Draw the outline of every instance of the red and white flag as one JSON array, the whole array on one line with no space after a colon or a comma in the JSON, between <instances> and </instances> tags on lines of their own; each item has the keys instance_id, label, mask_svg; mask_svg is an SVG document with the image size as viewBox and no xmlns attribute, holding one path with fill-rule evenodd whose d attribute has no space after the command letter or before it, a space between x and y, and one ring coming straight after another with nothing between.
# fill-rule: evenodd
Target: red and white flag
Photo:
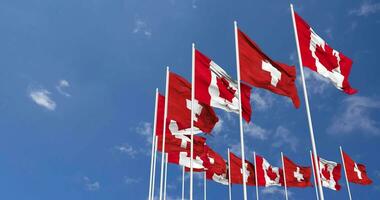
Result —
<instances>
[{"instance_id":1,"label":"red and white flag","mask_svg":"<svg viewBox=\"0 0 380 200\"><path fill-rule=\"evenodd\" d=\"M170 71L169 78L169 84L168 107L168 113L167 120L170 124L169 123L169 128L172 134L191 134L191 85L188 81L176 74ZM198 133L201 131L206 133L210 133L215 125L219 120L214 111L212 107L206 105L195 100L194 105L194 132Z\"/></svg>"},{"instance_id":2,"label":"red and white flag","mask_svg":"<svg viewBox=\"0 0 380 200\"><path fill-rule=\"evenodd\" d=\"M230 161L229 165L231 177L231 181L230 179L231 184L243 184L243 174L242 163L242 159L230 152ZM246 171L245 172L244 171L246 180L245 181L247 185L255 185L255 172L254 165L248 161L246 159L245 163L245 167Z\"/></svg>"},{"instance_id":3,"label":"red and white flag","mask_svg":"<svg viewBox=\"0 0 380 200\"><path fill-rule=\"evenodd\" d=\"M335 162L326 160L319 157L318 159L319 161L321 181L323 186L333 190L340 190L341 186L340 186L338 181L340 180L341 176L341 164L339 164Z\"/></svg>"},{"instance_id":4,"label":"red and white flag","mask_svg":"<svg viewBox=\"0 0 380 200\"><path fill-rule=\"evenodd\" d=\"M245 33L238 29L238 44L239 52L240 68L241 80L253 86L266 89L271 91L277 94L289 97L292 101L295 107L298 108L300 105L300 101L299 99L295 82L296 80L296 70L294 66L290 66L274 61L263 52L256 43L251 40Z\"/></svg>"},{"instance_id":5,"label":"red and white flag","mask_svg":"<svg viewBox=\"0 0 380 200\"><path fill-rule=\"evenodd\" d=\"M285 156L283 157L284 161L284 172L286 179L287 187L307 187L312 186L311 181L311 167L306 167L300 166L296 164L288 158Z\"/></svg>"},{"instance_id":6,"label":"red and white flag","mask_svg":"<svg viewBox=\"0 0 380 200\"><path fill-rule=\"evenodd\" d=\"M175 135L167 134L165 138L165 152L168 153L173 152L190 151L191 145L191 140L188 136L184 135ZM206 138L199 136L194 136L194 143L193 148L194 146L194 152L199 152L199 154L205 152ZM157 145L158 150L162 152L162 143L163 138L162 136L158 136L158 147Z\"/></svg>"},{"instance_id":7,"label":"red and white flag","mask_svg":"<svg viewBox=\"0 0 380 200\"><path fill-rule=\"evenodd\" d=\"M214 181L224 185L228 185L228 175L227 171L226 162L223 158L222 156L221 156L209 147L208 146L206 147L207 151L206 156L207 162L206 160L205 165L207 169L206 174L206 178Z\"/></svg>"},{"instance_id":8,"label":"red and white flag","mask_svg":"<svg viewBox=\"0 0 380 200\"><path fill-rule=\"evenodd\" d=\"M191 157L190 152L191 151L187 151L185 152L172 152L168 153L168 162L171 163L183 166L189 168L190 168ZM204 162L202 158L204 155L203 153L201 154L194 152L194 154L192 162L192 166L194 171L203 171L206 169L204 165Z\"/></svg>"},{"instance_id":9,"label":"red and white flag","mask_svg":"<svg viewBox=\"0 0 380 200\"><path fill-rule=\"evenodd\" d=\"M333 83L336 88L343 91L348 94L354 94L358 91L351 87L348 81L351 69L352 64L352 60L336 50L332 48L318 35L315 32L295 11L294 13L296 26L303 65L318 73L322 76L328 79Z\"/></svg>"},{"instance_id":10,"label":"red and white flag","mask_svg":"<svg viewBox=\"0 0 380 200\"><path fill-rule=\"evenodd\" d=\"M213 61L197 50L195 50L195 98L201 102L207 105L221 109L230 112L239 113L239 100L238 87L237 82L230 77L222 68ZM246 85L242 84L241 88L242 94L242 108L243 118L249 123L251 116L250 96L251 88Z\"/></svg>"},{"instance_id":11,"label":"red and white flag","mask_svg":"<svg viewBox=\"0 0 380 200\"><path fill-rule=\"evenodd\" d=\"M372 184L372 180L369 178L367 174L365 165L356 163L356 162L349 157L349 155L342 151L348 180L350 182L363 185L367 185Z\"/></svg>"},{"instance_id":12,"label":"red and white flag","mask_svg":"<svg viewBox=\"0 0 380 200\"><path fill-rule=\"evenodd\" d=\"M158 96L157 108L156 119L156 135L158 136L162 136L163 129L164 117L164 116L165 98L166 97L160 94Z\"/></svg>"},{"instance_id":13,"label":"red and white flag","mask_svg":"<svg viewBox=\"0 0 380 200\"><path fill-rule=\"evenodd\" d=\"M283 175L283 170L277 167L273 167L266 159L256 154L257 179L259 187L260 186L266 186L264 187L272 186L282 186L284 182Z\"/></svg>"}]
</instances>

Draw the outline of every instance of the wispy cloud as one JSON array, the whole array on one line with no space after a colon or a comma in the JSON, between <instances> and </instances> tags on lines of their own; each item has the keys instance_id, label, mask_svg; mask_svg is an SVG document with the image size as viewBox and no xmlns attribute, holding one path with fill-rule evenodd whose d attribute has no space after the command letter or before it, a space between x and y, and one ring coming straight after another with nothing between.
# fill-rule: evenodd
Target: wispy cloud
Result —
<instances>
[{"instance_id":1,"label":"wispy cloud","mask_svg":"<svg viewBox=\"0 0 380 200\"><path fill-rule=\"evenodd\" d=\"M321 94L325 93L325 90L329 87L330 81L318 74L317 73L305 68L304 73L305 79L307 80L306 82L308 91L314 94ZM301 84L302 84L300 75L297 79L300 85Z\"/></svg>"},{"instance_id":2,"label":"wispy cloud","mask_svg":"<svg viewBox=\"0 0 380 200\"><path fill-rule=\"evenodd\" d=\"M374 110L380 110L380 100L376 100L368 97L360 96L351 96L343 100L343 106L333 118L332 123L328 129L328 133L337 135L350 133L356 130L362 133L366 133L374 135L379 135L380 133L379 122L378 122L372 118L371 114L375 113Z\"/></svg>"},{"instance_id":3,"label":"wispy cloud","mask_svg":"<svg viewBox=\"0 0 380 200\"><path fill-rule=\"evenodd\" d=\"M122 144L124 145L115 146L114 148L121 153L125 154L132 158L135 158L136 154L138 154L138 151L132 146L128 144Z\"/></svg>"},{"instance_id":4,"label":"wispy cloud","mask_svg":"<svg viewBox=\"0 0 380 200\"><path fill-rule=\"evenodd\" d=\"M85 176L84 178L83 176L83 180L85 185L85 189L89 191L96 191L100 189L100 183L97 181L92 181L89 177Z\"/></svg>"},{"instance_id":5,"label":"wispy cloud","mask_svg":"<svg viewBox=\"0 0 380 200\"><path fill-rule=\"evenodd\" d=\"M371 14L374 14L380 11L380 3L373 3L370 1L363 1L359 7L360 8L353 9L349 11L349 14L351 14L359 16L367 16Z\"/></svg>"},{"instance_id":6,"label":"wispy cloud","mask_svg":"<svg viewBox=\"0 0 380 200\"><path fill-rule=\"evenodd\" d=\"M135 178L129 177L125 177L124 180L125 183L128 184L136 184L141 182L143 180L140 178Z\"/></svg>"},{"instance_id":7,"label":"wispy cloud","mask_svg":"<svg viewBox=\"0 0 380 200\"><path fill-rule=\"evenodd\" d=\"M269 131L251 122L249 123L244 123L243 129L244 127L244 133L251 137L262 140L266 140L268 137L270 133Z\"/></svg>"},{"instance_id":8,"label":"wispy cloud","mask_svg":"<svg viewBox=\"0 0 380 200\"><path fill-rule=\"evenodd\" d=\"M266 187L261 190L261 193L264 195L278 195L285 196L285 192L283 188L272 186L274 187ZM288 197L293 195L293 193L288 190L287 193L288 191Z\"/></svg>"},{"instance_id":9,"label":"wispy cloud","mask_svg":"<svg viewBox=\"0 0 380 200\"><path fill-rule=\"evenodd\" d=\"M257 90L252 93L250 98L253 105L253 110L256 111L265 111L273 106L275 100L273 94L268 93L270 92L259 90Z\"/></svg>"},{"instance_id":10,"label":"wispy cloud","mask_svg":"<svg viewBox=\"0 0 380 200\"><path fill-rule=\"evenodd\" d=\"M288 129L282 126L278 126L276 130L273 139L274 143L272 143L272 146L278 148L284 146L288 146L292 149L291 150L295 152L298 144L299 142L298 138L292 134L291 133Z\"/></svg>"},{"instance_id":11,"label":"wispy cloud","mask_svg":"<svg viewBox=\"0 0 380 200\"><path fill-rule=\"evenodd\" d=\"M138 126L135 128L135 132L146 138L147 143L150 144L152 143L152 139L153 131L152 123L146 122L140 122Z\"/></svg>"},{"instance_id":12,"label":"wispy cloud","mask_svg":"<svg viewBox=\"0 0 380 200\"><path fill-rule=\"evenodd\" d=\"M197 4L197 0L192 0L192 8L195 9L198 7Z\"/></svg>"},{"instance_id":13,"label":"wispy cloud","mask_svg":"<svg viewBox=\"0 0 380 200\"><path fill-rule=\"evenodd\" d=\"M68 81L66 80L60 80L57 86L56 87L57 91L62 95L68 97L72 96L71 95L63 90L65 90L65 89L70 87L70 85Z\"/></svg>"},{"instance_id":14,"label":"wispy cloud","mask_svg":"<svg viewBox=\"0 0 380 200\"><path fill-rule=\"evenodd\" d=\"M223 128L223 123L224 123L223 119L220 118L219 120L213 129L213 133L215 133L215 135L218 135L222 132Z\"/></svg>"},{"instance_id":15,"label":"wispy cloud","mask_svg":"<svg viewBox=\"0 0 380 200\"><path fill-rule=\"evenodd\" d=\"M141 19L136 19L135 22L135 24L132 32L135 34L139 34L138 33L142 34L147 37L148 37L148 38L152 36L152 33L150 29L145 21Z\"/></svg>"},{"instance_id":16,"label":"wispy cloud","mask_svg":"<svg viewBox=\"0 0 380 200\"><path fill-rule=\"evenodd\" d=\"M38 105L47 109L47 110L54 111L56 108L56 103L52 100L50 96L50 92L48 90L41 88L39 89L30 89L29 93L29 97Z\"/></svg>"}]
</instances>

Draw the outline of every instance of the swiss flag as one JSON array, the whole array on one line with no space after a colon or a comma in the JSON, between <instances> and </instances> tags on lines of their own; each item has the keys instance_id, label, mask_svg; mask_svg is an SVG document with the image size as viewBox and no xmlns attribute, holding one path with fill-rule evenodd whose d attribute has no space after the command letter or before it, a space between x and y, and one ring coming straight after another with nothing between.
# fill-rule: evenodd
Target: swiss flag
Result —
<instances>
[{"instance_id":1,"label":"swiss flag","mask_svg":"<svg viewBox=\"0 0 380 200\"><path fill-rule=\"evenodd\" d=\"M351 87L348 80L350 73L352 64L352 60L336 50L332 48L318 35L314 31L298 14L294 12L295 18L296 27L302 59L303 65L318 73L322 76L328 79L333 83L336 88L343 91L348 94L354 94L358 91Z\"/></svg>"},{"instance_id":2,"label":"swiss flag","mask_svg":"<svg viewBox=\"0 0 380 200\"><path fill-rule=\"evenodd\" d=\"M341 164L339 164L335 162L326 160L319 157L318 156L320 173L322 185L323 186L333 190L340 190L341 188L341 184L340 186L339 181L341 177Z\"/></svg>"},{"instance_id":3,"label":"swiss flag","mask_svg":"<svg viewBox=\"0 0 380 200\"><path fill-rule=\"evenodd\" d=\"M184 166L190 169L191 155L190 151L186 151L184 152L171 152L167 153L168 155L168 162L179 165ZM194 154L192 162L192 166L194 171L203 171L206 169L204 165L204 152L194 152Z\"/></svg>"},{"instance_id":4,"label":"swiss flag","mask_svg":"<svg viewBox=\"0 0 380 200\"><path fill-rule=\"evenodd\" d=\"M366 168L363 164L359 164L357 163L349 157L349 155L342 151L348 180L353 183L364 185L367 185L372 184L372 180L368 177L366 170Z\"/></svg>"},{"instance_id":5,"label":"swiss flag","mask_svg":"<svg viewBox=\"0 0 380 200\"><path fill-rule=\"evenodd\" d=\"M195 49L195 99L196 99L205 104L214 107L222 109L229 112L239 113L239 104L238 83L234 80L218 65L199 51ZM242 104L243 116L246 121L249 122L251 117L250 95L251 89L249 86L242 84L241 88L242 94Z\"/></svg>"},{"instance_id":6,"label":"swiss flag","mask_svg":"<svg viewBox=\"0 0 380 200\"><path fill-rule=\"evenodd\" d=\"M273 167L266 159L256 154L257 179L259 187L260 186L282 186L284 182L283 174L283 170L277 167Z\"/></svg>"},{"instance_id":7,"label":"swiss flag","mask_svg":"<svg viewBox=\"0 0 380 200\"><path fill-rule=\"evenodd\" d=\"M256 43L251 40L247 35L240 30L238 30L238 46L239 52L240 68L241 80L247 83L256 87L267 89L277 94L285 96L291 98L295 107L299 109L300 103L295 82L296 78L296 70L294 66L290 66L274 61L263 52Z\"/></svg>"},{"instance_id":8,"label":"swiss flag","mask_svg":"<svg viewBox=\"0 0 380 200\"><path fill-rule=\"evenodd\" d=\"M168 111L167 121L170 122L169 128L173 135L177 132L185 134L189 134L191 130L188 129L191 128L191 85L188 81L176 74L170 71L169 78ZM194 106L194 126L199 130L206 133L210 133L215 125L219 120L214 111L211 107L199 102L195 99ZM179 132L182 130L187 130L184 132Z\"/></svg>"},{"instance_id":9,"label":"swiss flag","mask_svg":"<svg viewBox=\"0 0 380 200\"><path fill-rule=\"evenodd\" d=\"M283 156L284 164L284 172L286 177L286 181L287 187L305 187L312 186L311 181L311 167L306 167L300 166L296 164L288 158L285 156Z\"/></svg>"},{"instance_id":10,"label":"swiss flag","mask_svg":"<svg viewBox=\"0 0 380 200\"><path fill-rule=\"evenodd\" d=\"M230 182L233 184L243 184L243 176L242 163L242 159L230 152L230 161L229 166L231 177L231 178ZM246 179L245 181L247 185L255 185L255 172L254 165L248 161L246 159L245 163L245 167L246 171L244 172L245 174Z\"/></svg>"},{"instance_id":11,"label":"swiss flag","mask_svg":"<svg viewBox=\"0 0 380 200\"><path fill-rule=\"evenodd\" d=\"M188 136L184 135L175 135L167 134L165 137L165 151L166 153L171 152L190 151L191 145L191 140ZM194 136L194 143L193 148L194 146L194 152L203 152L206 144L206 138L198 136ZM163 138L162 136L158 136L158 147L157 145L158 150L162 152L162 148Z\"/></svg>"}]
</instances>

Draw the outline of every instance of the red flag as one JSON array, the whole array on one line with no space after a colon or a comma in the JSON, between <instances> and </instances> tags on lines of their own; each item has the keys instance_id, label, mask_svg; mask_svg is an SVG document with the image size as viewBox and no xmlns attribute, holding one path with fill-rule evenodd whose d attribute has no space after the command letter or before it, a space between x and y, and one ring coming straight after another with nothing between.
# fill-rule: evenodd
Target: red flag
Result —
<instances>
[{"instance_id":1,"label":"red flag","mask_svg":"<svg viewBox=\"0 0 380 200\"><path fill-rule=\"evenodd\" d=\"M165 137L165 152L172 152L189 151L190 153L191 140L188 136L184 135L175 135L167 134ZM194 136L194 143L193 148L194 146L194 152L204 152L204 150L206 143L206 138L198 136ZM158 150L162 152L162 141L163 137L159 135L158 140Z\"/></svg>"},{"instance_id":2,"label":"red flag","mask_svg":"<svg viewBox=\"0 0 380 200\"><path fill-rule=\"evenodd\" d=\"M164 116L165 96L164 96L160 94L158 96L157 108L156 119L156 135L158 135L158 136L162 135L163 130Z\"/></svg>"},{"instance_id":3,"label":"red flag","mask_svg":"<svg viewBox=\"0 0 380 200\"><path fill-rule=\"evenodd\" d=\"M168 153L168 162L179 165L184 166L188 168L190 168L191 157L190 152L191 151L187 151L185 152L172 152ZM204 165L204 162L202 158L204 155L204 153L200 153L194 152L194 156L192 162L193 170L196 171L203 171L206 169Z\"/></svg>"},{"instance_id":4,"label":"red flag","mask_svg":"<svg viewBox=\"0 0 380 200\"><path fill-rule=\"evenodd\" d=\"M195 98L201 102L207 105L225 110L225 111L239 113L239 100L238 87L237 82L230 77L224 70L213 61L197 50L195 50ZM241 86L242 96L242 105L243 115L244 119L249 123L251 115L250 96L251 88L245 85Z\"/></svg>"},{"instance_id":5,"label":"red flag","mask_svg":"<svg viewBox=\"0 0 380 200\"><path fill-rule=\"evenodd\" d=\"M264 187L273 186L282 186L284 182L282 169L278 168L279 167L274 167L271 165L269 163L266 159L256 154L257 179L259 187L260 186L266 186Z\"/></svg>"},{"instance_id":6,"label":"red flag","mask_svg":"<svg viewBox=\"0 0 380 200\"><path fill-rule=\"evenodd\" d=\"M225 185L228 185L228 180L226 162L221 155L220 155L214 151L209 147L207 147L206 160L205 165L207 169L206 174L206 178Z\"/></svg>"},{"instance_id":7,"label":"red flag","mask_svg":"<svg viewBox=\"0 0 380 200\"><path fill-rule=\"evenodd\" d=\"M286 182L288 187L305 187L312 186L311 181L311 167L306 167L300 166L296 164L288 158L285 156L283 157L284 161L284 165L285 169L284 169L286 177Z\"/></svg>"},{"instance_id":8,"label":"red flag","mask_svg":"<svg viewBox=\"0 0 380 200\"><path fill-rule=\"evenodd\" d=\"M340 180L341 176L341 164L339 164L335 162L326 160L319 157L318 159L319 161L319 166L322 185L323 186L333 190L340 190L341 186L340 186L338 181Z\"/></svg>"},{"instance_id":9,"label":"red flag","mask_svg":"<svg viewBox=\"0 0 380 200\"><path fill-rule=\"evenodd\" d=\"M303 65L318 73L332 82L336 88L343 91L348 94L354 94L358 91L351 87L348 80L350 73L352 64L352 60L341 53L330 47L321 37L317 35L311 27L295 12L294 13L297 32L302 59Z\"/></svg>"},{"instance_id":10,"label":"red flag","mask_svg":"<svg viewBox=\"0 0 380 200\"><path fill-rule=\"evenodd\" d=\"M169 85L168 108L168 116L167 116L170 121L169 129L173 134L177 131L189 129L191 126L191 84L186 80L178 75L174 73L170 72L169 77ZM211 107L195 101L194 104L194 126L203 132L210 133L215 125L219 120L214 111ZM188 134L190 131L184 132Z\"/></svg>"},{"instance_id":11,"label":"red flag","mask_svg":"<svg viewBox=\"0 0 380 200\"><path fill-rule=\"evenodd\" d=\"M230 167L231 181L229 181L233 184L243 184L242 165L242 159L230 152L230 164L229 162ZM254 165L248 161L246 159L245 164L245 170L246 168L245 175L246 179L245 181L247 185L255 185L255 172Z\"/></svg>"},{"instance_id":12,"label":"red flag","mask_svg":"<svg viewBox=\"0 0 380 200\"><path fill-rule=\"evenodd\" d=\"M247 35L240 30L238 30L238 44L239 52L240 68L241 80L246 82L256 87L267 89L275 93L280 95L287 96L292 99L294 105L297 109L300 105L300 101L299 99L295 82L296 78L296 71L295 67L284 64L274 61L263 52L256 43L251 40Z\"/></svg>"},{"instance_id":13,"label":"red flag","mask_svg":"<svg viewBox=\"0 0 380 200\"><path fill-rule=\"evenodd\" d=\"M348 180L353 183L364 185L367 185L372 184L372 180L369 178L367 174L365 165L356 163L356 162L349 157L349 155L342 151Z\"/></svg>"}]
</instances>

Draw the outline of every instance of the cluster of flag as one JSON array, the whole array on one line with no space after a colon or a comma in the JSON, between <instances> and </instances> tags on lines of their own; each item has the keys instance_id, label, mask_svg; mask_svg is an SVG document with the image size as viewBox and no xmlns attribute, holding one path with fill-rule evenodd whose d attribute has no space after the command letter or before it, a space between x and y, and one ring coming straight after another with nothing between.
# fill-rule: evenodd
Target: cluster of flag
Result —
<instances>
[{"instance_id":1,"label":"cluster of flag","mask_svg":"<svg viewBox=\"0 0 380 200\"><path fill-rule=\"evenodd\" d=\"M323 200L322 186L335 190L340 190L341 164L321 158L317 156L307 98L305 83L302 66L305 66L326 78L338 89L348 94L354 94L358 91L351 87L348 80L352 63L350 59L328 45L292 8L292 15L303 83L311 136L313 153L310 155L313 167L306 167L297 164L281 153L282 167L274 167L262 156L254 154L254 162L252 163L245 159L242 120L250 123L252 111L250 100L252 87L265 89L277 94L290 98L295 108L301 107L296 85L296 68L274 60L264 53L254 41L235 24L235 41L238 78L234 80L226 71L207 56L193 46L192 83L167 68L166 87L165 96L156 92L156 102L154 130L152 146L152 161L149 199L153 199L156 156L157 151L162 151L160 196L160 200L165 199L166 191L163 185L164 163L168 162L183 166L184 172L189 170L191 174L190 185L190 199L192 200L192 172L205 172L205 178L225 185L238 184L243 184L246 200L246 185L255 186L263 186L308 187L313 185L311 182L312 170L314 175L314 185L320 187L319 194ZM241 158L228 151L228 160L224 158L206 144L206 138L196 134L201 133L211 133L219 119L215 112L214 107L240 115ZM341 150L341 155L347 182L366 185L372 183L367 175L365 166L357 163Z\"/></svg>"}]
</instances>

